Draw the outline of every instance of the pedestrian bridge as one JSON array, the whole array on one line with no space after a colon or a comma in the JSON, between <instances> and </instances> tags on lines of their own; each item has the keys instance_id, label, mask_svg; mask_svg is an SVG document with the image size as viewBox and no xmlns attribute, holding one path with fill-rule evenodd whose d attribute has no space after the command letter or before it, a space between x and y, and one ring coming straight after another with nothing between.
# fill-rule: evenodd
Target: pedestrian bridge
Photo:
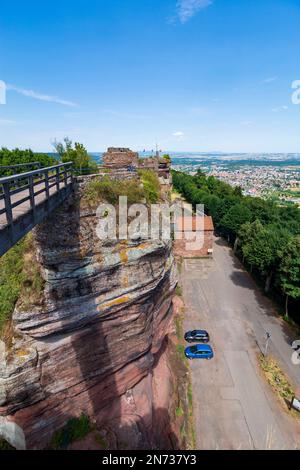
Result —
<instances>
[{"instance_id":1,"label":"pedestrian bridge","mask_svg":"<svg viewBox=\"0 0 300 470\"><path fill-rule=\"evenodd\" d=\"M68 162L45 168L39 168L35 170L0 178L0 257L4 254L37 225L47 218L72 192L74 184L73 175L72 162ZM32 163L6 167L0 167L0 169L10 169L14 171L18 171L22 167L26 166L31 169L34 166L40 166L36 163Z\"/></svg>"}]
</instances>

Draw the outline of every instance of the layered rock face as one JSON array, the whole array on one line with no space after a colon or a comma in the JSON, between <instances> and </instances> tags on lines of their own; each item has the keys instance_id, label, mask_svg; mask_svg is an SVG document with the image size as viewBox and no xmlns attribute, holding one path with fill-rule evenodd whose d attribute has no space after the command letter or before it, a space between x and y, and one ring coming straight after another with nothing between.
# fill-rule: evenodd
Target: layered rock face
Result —
<instances>
[{"instance_id":1,"label":"layered rock face","mask_svg":"<svg viewBox=\"0 0 300 470\"><path fill-rule=\"evenodd\" d=\"M54 432L64 426L69 419L85 413L94 421L99 429L105 427L114 433L117 448L126 437L130 440L126 444L128 448L159 447L162 441L166 447L165 435L153 437L151 430L157 416L162 419L153 398L154 389L157 385L153 376L153 367L162 369L165 358L158 364L159 358L163 356L164 342L172 316L172 298L176 282L171 246L168 242L143 240L129 241L101 241L97 238L95 229L97 222L94 208L80 209L80 191L79 190L46 222L35 229L35 244L45 284L44 296L39 304L29 307L18 304L13 317L14 335L12 346L0 349L0 425L17 424L18 443L23 432L26 448L43 448L47 446ZM166 397L171 386L166 372L165 383ZM168 420L168 410L164 409L165 424Z\"/></svg>"}]
</instances>

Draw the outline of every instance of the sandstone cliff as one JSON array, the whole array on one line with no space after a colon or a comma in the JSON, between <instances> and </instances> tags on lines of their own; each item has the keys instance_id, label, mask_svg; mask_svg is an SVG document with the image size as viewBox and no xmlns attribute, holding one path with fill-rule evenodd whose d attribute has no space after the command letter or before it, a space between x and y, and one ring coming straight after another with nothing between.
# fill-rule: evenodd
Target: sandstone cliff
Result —
<instances>
[{"instance_id":1,"label":"sandstone cliff","mask_svg":"<svg viewBox=\"0 0 300 470\"><path fill-rule=\"evenodd\" d=\"M42 448L48 446L54 432L64 426L68 419L86 413L99 430L104 429L110 446L117 448L157 448L176 447L176 443L172 440L168 401L172 390L172 381L165 352L165 340L172 316L172 297L176 283L171 243L159 241L100 242L95 233L96 220L94 208L81 208L79 189L47 222L35 229L35 247L45 285L43 297L34 306L18 302L13 317L14 336L11 347L0 347L0 430L17 447ZM160 427L153 433L154 423L161 423ZM161 386L161 397L155 392Z\"/></svg>"}]
</instances>

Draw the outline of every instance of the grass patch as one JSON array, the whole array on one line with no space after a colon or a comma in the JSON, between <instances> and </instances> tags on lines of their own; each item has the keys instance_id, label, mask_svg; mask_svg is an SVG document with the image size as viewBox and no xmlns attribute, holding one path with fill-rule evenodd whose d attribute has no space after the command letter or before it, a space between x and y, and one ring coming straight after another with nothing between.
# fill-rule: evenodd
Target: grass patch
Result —
<instances>
[{"instance_id":1,"label":"grass patch","mask_svg":"<svg viewBox=\"0 0 300 470\"><path fill-rule=\"evenodd\" d=\"M51 441L51 449L66 449L70 444L87 436L93 429L88 416L83 414L78 418L73 418L68 421L65 427L55 433Z\"/></svg>"},{"instance_id":2,"label":"grass patch","mask_svg":"<svg viewBox=\"0 0 300 470\"><path fill-rule=\"evenodd\" d=\"M259 361L262 369L269 384L280 400L282 404L286 408L292 399L295 395L292 386L285 375L280 368L276 361L271 357L264 357L261 353L259 356ZM300 419L300 413L294 410L290 410L290 413L295 417Z\"/></svg>"},{"instance_id":3,"label":"grass patch","mask_svg":"<svg viewBox=\"0 0 300 470\"><path fill-rule=\"evenodd\" d=\"M177 296L182 297L183 295L182 289L180 285L178 283L175 290L175 292Z\"/></svg>"},{"instance_id":4,"label":"grass patch","mask_svg":"<svg viewBox=\"0 0 300 470\"><path fill-rule=\"evenodd\" d=\"M180 356L180 358L186 360L185 353L184 355L185 349L185 348L182 344L178 344L176 347L176 349L178 353Z\"/></svg>"},{"instance_id":5,"label":"grass patch","mask_svg":"<svg viewBox=\"0 0 300 470\"><path fill-rule=\"evenodd\" d=\"M187 394L188 402L189 417L189 421L190 439L192 448L195 449L196 447L196 436L194 419L193 408L193 394L191 381L189 381L188 386Z\"/></svg>"},{"instance_id":6,"label":"grass patch","mask_svg":"<svg viewBox=\"0 0 300 470\"><path fill-rule=\"evenodd\" d=\"M270 357L265 357L262 355L260 355L260 363L268 381L268 382L275 391L280 398L287 400L291 400L293 396L293 391L291 386L286 377L279 367L275 360Z\"/></svg>"},{"instance_id":7,"label":"grass patch","mask_svg":"<svg viewBox=\"0 0 300 470\"><path fill-rule=\"evenodd\" d=\"M175 411L176 417L179 418L183 416L184 415L184 411L183 411L182 407L177 407Z\"/></svg>"},{"instance_id":8,"label":"grass patch","mask_svg":"<svg viewBox=\"0 0 300 470\"><path fill-rule=\"evenodd\" d=\"M176 335L179 340L183 340L183 321L182 317L181 317L177 315L175 318L175 321Z\"/></svg>"},{"instance_id":9,"label":"grass patch","mask_svg":"<svg viewBox=\"0 0 300 470\"><path fill-rule=\"evenodd\" d=\"M186 426L185 423L183 423L180 428L180 435L182 440L186 440L187 438Z\"/></svg>"},{"instance_id":10,"label":"grass patch","mask_svg":"<svg viewBox=\"0 0 300 470\"><path fill-rule=\"evenodd\" d=\"M1 301L0 306L0 337L5 337L5 330L10 321L17 301L20 300L21 304L25 308L39 301L43 292L44 282L40 274L40 269L34 255L32 239L32 235L30 234L20 241L4 255L0 259L0 297Z\"/></svg>"},{"instance_id":11,"label":"grass patch","mask_svg":"<svg viewBox=\"0 0 300 470\"><path fill-rule=\"evenodd\" d=\"M189 406L190 416L192 415L193 402L193 398L192 387L191 383L189 383L188 388L187 397L188 395L188 402Z\"/></svg>"}]
</instances>

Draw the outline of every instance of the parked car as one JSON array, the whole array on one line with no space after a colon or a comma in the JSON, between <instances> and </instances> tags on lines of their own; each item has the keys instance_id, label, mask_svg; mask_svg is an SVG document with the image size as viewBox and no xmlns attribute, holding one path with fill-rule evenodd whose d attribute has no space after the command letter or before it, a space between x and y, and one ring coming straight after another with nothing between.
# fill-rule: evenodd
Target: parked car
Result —
<instances>
[{"instance_id":1,"label":"parked car","mask_svg":"<svg viewBox=\"0 0 300 470\"><path fill-rule=\"evenodd\" d=\"M197 344L199 345L194 345L187 348L186 348L185 352L185 356L189 359L205 359L209 360L213 358L214 356L213 350L212 350L211 346L204 344Z\"/></svg>"},{"instance_id":2,"label":"parked car","mask_svg":"<svg viewBox=\"0 0 300 470\"><path fill-rule=\"evenodd\" d=\"M190 343L196 342L207 343L211 340L210 339L208 332L204 330L193 330L195 331L190 331L185 334L185 340Z\"/></svg>"}]
</instances>

